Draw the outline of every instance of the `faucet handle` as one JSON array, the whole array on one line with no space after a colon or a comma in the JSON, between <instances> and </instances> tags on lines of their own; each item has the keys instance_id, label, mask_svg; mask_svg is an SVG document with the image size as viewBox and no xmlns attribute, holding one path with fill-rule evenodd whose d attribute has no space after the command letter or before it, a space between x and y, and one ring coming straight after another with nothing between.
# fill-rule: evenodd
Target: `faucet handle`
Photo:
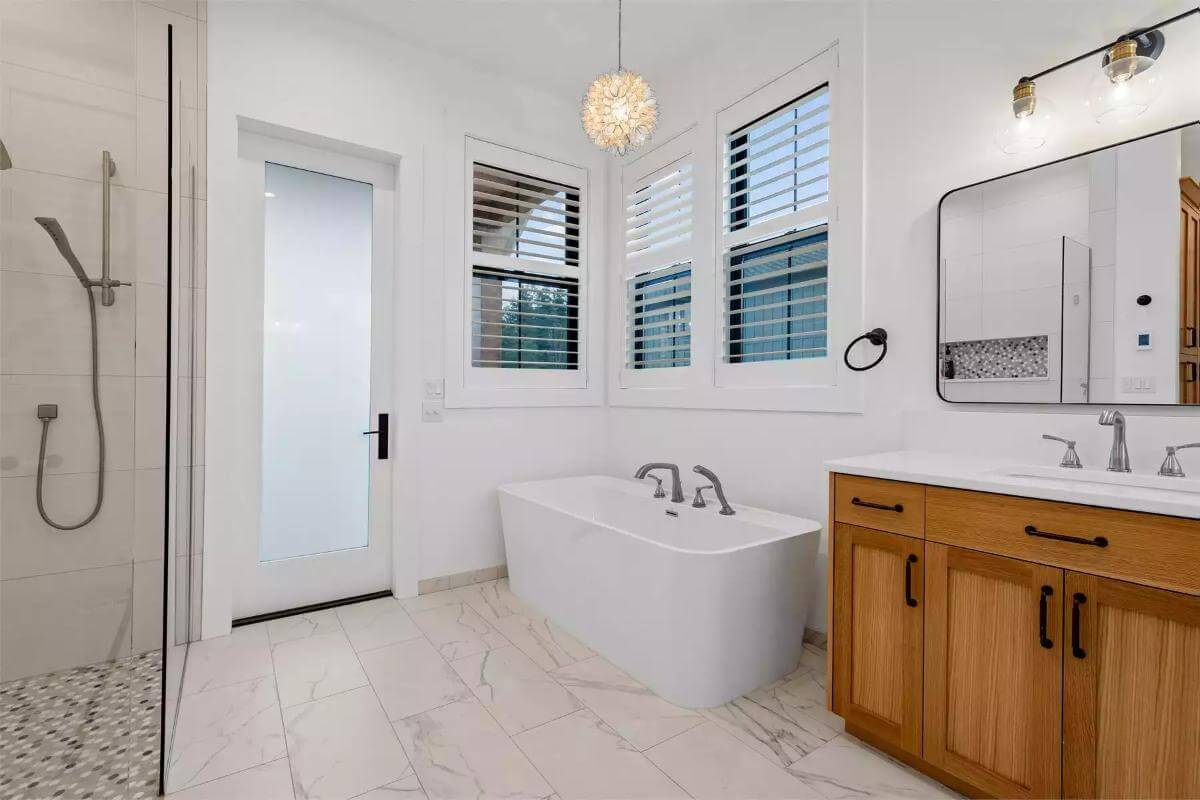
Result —
<instances>
[{"instance_id":1,"label":"faucet handle","mask_svg":"<svg viewBox=\"0 0 1200 800\"><path fill-rule=\"evenodd\" d=\"M1166 455L1164 460L1158 471L1158 475L1166 477L1187 477L1179 460L1176 455L1176 450L1200 447L1200 442L1195 443L1191 443L1166 447Z\"/></svg>"},{"instance_id":2,"label":"faucet handle","mask_svg":"<svg viewBox=\"0 0 1200 800\"><path fill-rule=\"evenodd\" d=\"M662 486L662 479L653 474L648 474L646 477L656 482L656 488L653 495L654 498L659 499L665 498L666 494Z\"/></svg>"},{"instance_id":3,"label":"faucet handle","mask_svg":"<svg viewBox=\"0 0 1200 800\"><path fill-rule=\"evenodd\" d=\"M703 497L703 491L707 489L714 489L713 484L706 485L697 487L695 493L695 497L692 503L692 507L697 508L704 508L707 504Z\"/></svg>"},{"instance_id":4,"label":"faucet handle","mask_svg":"<svg viewBox=\"0 0 1200 800\"><path fill-rule=\"evenodd\" d=\"M1081 461L1075 449L1076 441L1048 434L1043 434L1042 438L1046 440L1056 441L1066 445L1067 449L1063 456L1059 466L1063 468L1076 469L1081 469L1082 465Z\"/></svg>"}]
</instances>

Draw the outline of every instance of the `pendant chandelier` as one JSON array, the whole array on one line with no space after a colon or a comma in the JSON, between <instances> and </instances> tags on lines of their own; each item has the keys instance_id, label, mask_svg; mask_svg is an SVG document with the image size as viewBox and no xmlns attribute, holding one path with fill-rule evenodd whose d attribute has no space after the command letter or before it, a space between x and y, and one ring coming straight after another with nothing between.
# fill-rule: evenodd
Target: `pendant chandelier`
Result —
<instances>
[{"instance_id":1,"label":"pendant chandelier","mask_svg":"<svg viewBox=\"0 0 1200 800\"><path fill-rule=\"evenodd\" d=\"M622 0L618 0L618 50L617 69L600 75L589 86L582 101L581 118L584 130L593 143L599 147L617 155L623 155L642 146L650 139L658 122L658 107L654 91L640 74L622 68L621 53Z\"/></svg>"}]
</instances>

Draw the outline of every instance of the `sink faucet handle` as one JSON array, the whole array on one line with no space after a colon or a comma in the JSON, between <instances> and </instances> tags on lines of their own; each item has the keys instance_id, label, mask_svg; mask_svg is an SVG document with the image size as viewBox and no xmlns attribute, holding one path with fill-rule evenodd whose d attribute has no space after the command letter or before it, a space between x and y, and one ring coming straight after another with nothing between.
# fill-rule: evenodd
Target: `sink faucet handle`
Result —
<instances>
[{"instance_id":1,"label":"sink faucet handle","mask_svg":"<svg viewBox=\"0 0 1200 800\"><path fill-rule=\"evenodd\" d=\"M1046 440L1056 441L1066 445L1067 449L1063 456L1059 466L1063 468L1076 469L1081 469L1082 465L1081 461L1075 449L1076 441L1048 434L1043 434L1042 438Z\"/></svg>"},{"instance_id":2,"label":"sink faucet handle","mask_svg":"<svg viewBox=\"0 0 1200 800\"><path fill-rule=\"evenodd\" d=\"M1176 450L1200 447L1200 442L1185 444L1166 447L1166 456L1158 471L1158 475L1166 477L1187 477L1179 460L1176 455Z\"/></svg>"},{"instance_id":3,"label":"sink faucet handle","mask_svg":"<svg viewBox=\"0 0 1200 800\"><path fill-rule=\"evenodd\" d=\"M708 489L714 489L713 485L709 484L709 485L700 486L696 488L694 499L692 503L692 507L697 508L704 508L707 504L703 496L703 492Z\"/></svg>"},{"instance_id":4,"label":"sink faucet handle","mask_svg":"<svg viewBox=\"0 0 1200 800\"><path fill-rule=\"evenodd\" d=\"M656 481L656 488L654 492L653 497L657 499L661 499L666 497L666 493L662 486L663 482L661 478L653 474L647 474L646 478Z\"/></svg>"}]
</instances>

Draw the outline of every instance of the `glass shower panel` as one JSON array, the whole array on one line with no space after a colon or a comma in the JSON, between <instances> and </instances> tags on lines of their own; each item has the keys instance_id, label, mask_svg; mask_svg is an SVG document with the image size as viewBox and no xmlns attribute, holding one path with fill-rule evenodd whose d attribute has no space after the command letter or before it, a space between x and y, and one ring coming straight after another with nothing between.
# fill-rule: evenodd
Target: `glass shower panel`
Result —
<instances>
[{"instance_id":1,"label":"glass shower panel","mask_svg":"<svg viewBox=\"0 0 1200 800\"><path fill-rule=\"evenodd\" d=\"M265 562L367 546L368 538L369 471L372 440L362 433L370 428L370 347L372 240L372 185L282 165L267 163L266 177L261 536L260 559Z\"/></svg>"}]
</instances>

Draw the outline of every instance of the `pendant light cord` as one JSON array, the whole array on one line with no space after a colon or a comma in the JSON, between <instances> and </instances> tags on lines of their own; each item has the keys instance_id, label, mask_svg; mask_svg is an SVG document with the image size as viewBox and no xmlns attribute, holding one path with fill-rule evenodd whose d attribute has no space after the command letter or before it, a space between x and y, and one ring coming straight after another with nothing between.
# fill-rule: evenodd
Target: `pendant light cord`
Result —
<instances>
[{"instance_id":1,"label":"pendant light cord","mask_svg":"<svg viewBox=\"0 0 1200 800\"><path fill-rule=\"evenodd\" d=\"M620 72L622 68L622 26L623 0L618 0L618 72Z\"/></svg>"}]
</instances>

